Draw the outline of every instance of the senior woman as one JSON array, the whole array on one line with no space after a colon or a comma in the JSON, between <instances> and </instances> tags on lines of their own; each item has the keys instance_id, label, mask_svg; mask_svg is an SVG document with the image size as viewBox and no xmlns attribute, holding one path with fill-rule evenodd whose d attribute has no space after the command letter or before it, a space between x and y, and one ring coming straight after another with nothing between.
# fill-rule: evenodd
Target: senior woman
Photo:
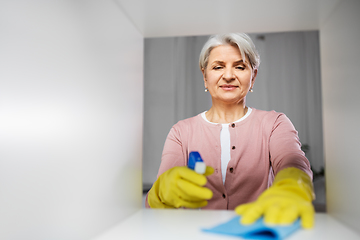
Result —
<instances>
[{"instance_id":1,"label":"senior woman","mask_svg":"<svg viewBox=\"0 0 360 240\"><path fill-rule=\"evenodd\" d=\"M211 36L202 49L199 62L204 81L205 91L210 93L212 100L212 106L209 110L191 118L180 121L173 126L168 135L164 147L157 179L150 190L147 196L146 206L153 208L176 208L233 209L242 216L241 220L243 224L250 224L263 215L266 223L273 224L290 224L300 216L303 228L312 228L314 219L314 209L311 202L314 198L312 182L312 173L309 162L301 148L297 133L292 123L284 114L273 111L264 111L252 108L246 106L246 95L252 91L260 62L259 56L252 41L246 34L240 33ZM186 167L190 151L198 151L207 165L206 173L202 175Z\"/></svg>"}]
</instances>

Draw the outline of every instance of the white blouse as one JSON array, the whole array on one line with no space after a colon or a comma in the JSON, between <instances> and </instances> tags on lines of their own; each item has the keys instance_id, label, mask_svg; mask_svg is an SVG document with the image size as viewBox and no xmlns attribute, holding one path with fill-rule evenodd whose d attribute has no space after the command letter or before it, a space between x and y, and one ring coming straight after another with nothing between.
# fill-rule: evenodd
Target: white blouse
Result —
<instances>
[{"instance_id":1,"label":"white blouse","mask_svg":"<svg viewBox=\"0 0 360 240\"><path fill-rule=\"evenodd\" d=\"M226 123L228 124L222 124L221 123L222 127L220 134L221 150L221 168L223 184L225 183L226 174L227 166L231 158L231 153L230 155L231 150L230 145L230 133L229 129L230 123ZM240 122L247 118L250 114L252 110L252 109L248 107L248 110L246 114L241 118L234 122ZM208 111L204 111L201 115L205 121L206 121L213 124L219 124L208 121L205 114Z\"/></svg>"}]
</instances>

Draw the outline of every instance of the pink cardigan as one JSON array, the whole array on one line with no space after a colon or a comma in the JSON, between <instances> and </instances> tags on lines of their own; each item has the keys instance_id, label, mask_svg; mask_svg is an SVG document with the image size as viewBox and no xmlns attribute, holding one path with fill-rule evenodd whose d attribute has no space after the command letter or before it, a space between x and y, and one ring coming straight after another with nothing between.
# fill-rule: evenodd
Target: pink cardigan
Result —
<instances>
[{"instance_id":1,"label":"pink cardigan","mask_svg":"<svg viewBox=\"0 0 360 240\"><path fill-rule=\"evenodd\" d=\"M207 165L216 169L213 175L207 177L208 181L206 185L213 193L213 197L203 209L233 209L238 205L256 200L259 195L271 185L275 175L281 170L288 167L295 167L305 171L312 179L312 173L309 162L301 148L297 132L291 122L284 114L273 111L264 111L253 109L251 113L244 121L229 124L231 151L231 159L228 164L225 182L223 185L221 169L221 153L220 138L221 124L212 124L204 120L200 115L180 121L172 127L167 137L164 147L158 175L175 166L186 166L190 151L198 151ZM146 208L149 206L146 197Z\"/></svg>"}]
</instances>

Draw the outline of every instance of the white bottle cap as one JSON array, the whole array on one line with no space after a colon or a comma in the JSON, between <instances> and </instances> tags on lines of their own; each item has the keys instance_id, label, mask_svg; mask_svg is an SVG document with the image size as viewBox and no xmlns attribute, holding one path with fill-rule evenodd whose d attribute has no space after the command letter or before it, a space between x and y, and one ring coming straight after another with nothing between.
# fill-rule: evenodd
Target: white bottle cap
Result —
<instances>
[{"instance_id":1,"label":"white bottle cap","mask_svg":"<svg viewBox=\"0 0 360 240\"><path fill-rule=\"evenodd\" d=\"M206 164L203 162L196 162L195 166L195 170L194 168L195 172L197 172L199 174L204 174L206 171Z\"/></svg>"}]
</instances>

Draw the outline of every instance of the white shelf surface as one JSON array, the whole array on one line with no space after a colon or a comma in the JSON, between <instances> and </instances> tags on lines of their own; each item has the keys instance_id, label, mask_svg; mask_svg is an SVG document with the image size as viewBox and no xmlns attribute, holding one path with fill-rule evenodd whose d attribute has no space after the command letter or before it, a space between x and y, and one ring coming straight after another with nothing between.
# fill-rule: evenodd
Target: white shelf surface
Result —
<instances>
[{"instance_id":1,"label":"white shelf surface","mask_svg":"<svg viewBox=\"0 0 360 240\"><path fill-rule=\"evenodd\" d=\"M241 239L243 238L203 232L200 230L204 228L209 228L225 222L236 216L235 211L217 210L191 210L179 209L175 210L151 209L141 209L124 221L95 238L94 240L110 240L117 239L138 240L142 239L151 240L169 239L174 240L194 239L199 240ZM346 240L360 239L359 235L329 215L324 213L317 213L315 219L315 227L310 230L299 230L291 235L285 240L301 240L305 239L310 240L320 239L335 240L341 239Z\"/></svg>"}]
</instances>

